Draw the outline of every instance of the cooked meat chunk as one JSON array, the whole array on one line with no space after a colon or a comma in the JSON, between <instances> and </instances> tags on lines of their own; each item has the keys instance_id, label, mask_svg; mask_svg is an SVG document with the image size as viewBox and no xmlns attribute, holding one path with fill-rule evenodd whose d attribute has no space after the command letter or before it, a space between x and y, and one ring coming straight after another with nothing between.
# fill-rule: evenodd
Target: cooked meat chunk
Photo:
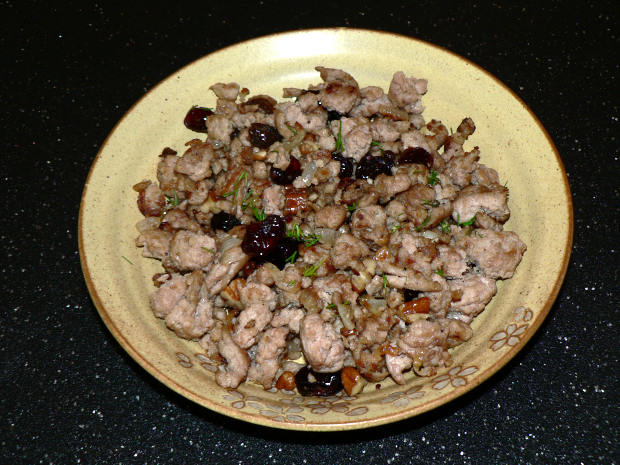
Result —
<instances>
[{"instance_id":1,"label":"cooked meat chunk","mask_svg":"<svg viewBox=\"0 0 620 465\"><path fill-rule=\"evenodd\" d=\"M388 176L384 174L380 174L375 180L374 187L375 191L379 194L381 203L387 202L395 195L401 192L407 191L411 185L411 181L408 175L402 173L392 176Z\"/></svg>"},{"instance_id":2,"label":"cooked meat chunk","mask_svg":"<svg viewBox=\"0 0 620 465\"><path fill-rule=\"evenodd\" d=\"M411 358L406 354L402 354L395 356L386 353L385 358L387 368L394 381L398 384L404 385L406 382L403 373L405 371L412 367L413 362Z\"/></svg>"},{"instance_id":3,"label":"cooked meat chunk","mask_svg":"<svg viewBox=\"0 0 620 465\"><path fill-rule=\"evenodd\" d=\"M218 98L226 100L235 101L238 95L240 87L237 83L217 83L209 87L215 94Z\"/></svg>"},{"instance_id":4,"label":"cooked meat chunk","mask_svg":"<svg viewBox=\"0 0 620 465\"><path fill-rule=\"evenodd\" d=\"M315 215L315 222L317 226L322 227L333 229L337 229L345 221L347 214L347 210L344 206L340 205L329 205L318 211Z\"/></svg>"},{"instance_id":5,"label":"cooked meat chunk","mask_svg":"<svg viewBox=\"0 0 620 465\"><path fill-rule=\"evenodd\" d=\"M497 288L494 280L480 275L471 274L458 279L448 281L449 288L454 295L460 295L459 300L453 300L449 311L456 312L458 318L468 324L478 314L483 310L486 305L496 293Z\"/></svg>"},{"instance_id":6,"label":"cooked meat chunk","mask_svg":"<svg viewBox=\"0 0 620 465\"><path fill-rule=\"evenodd\" d=\"M420 99L421 95L425 94L427 90L427 81L424 79L417 79L413 77L408 77L401 71L394 73L389 89L388 96L390 100L398 106L404 108L409 112L416 113L421 113L423 108L420 104Z\"/></svg>"},{"instance_id":7,"label":"cooked meat chunk","mask_svg":"<svg viewBox=\"0 0 620 465\"><path fill-rule=\"evenodd\" d=\"M285 198L283 188L279 185L272 185L264 190L262 196L263 204L262 204L266 215L282 215L282 211L285 205Z\"/></svg>"},{"instance_id":8,"label":"cooked meat chunk","mask_svg":"<svg viewBox=\"0 0 620 465\"><path fill-rule=\"evenodd\" d=\"M212 174L210 164L215 155L212 147L210 143L202 142L198 140L190 141L190 146L180 159L176 162L174 170L178 173L185 174L193 181L198 181L204 179Z\"/></svg>"},{"instance_id":9,"label":"cooked meat chunk","mask_svg":"<svg viewBox=\"0 0 620 465\"><path fill-rule=\"evenodd\" d=\"M330 126L334 137L341 136L344 147L343 156L352 158L358 161L369 151L372 141L372 134L369 122L364 118L348 118L344 117L337 121L332 121Z\"/></svg>"},{"instance_id":10,"label":"cooked meat chunk","mask_svg":"<svg viewBox=\"0 0 620 465\"><path fill-rule=\"evenodd\" d=\"M249 256L244 253L238 244L228 249L221 251L214 264L205 278L205 285L209 292L213 296L219 294L230 282L234 277L245 265L249 261Z\"/></svg>"},{"instance_id":11,"label":"cooked meat chunk","mask_svg":"<svg viewBox=\"0 0 620 465\"><path fill-rule=\"evenodd\" d=\"M233 130L233 126L231 121L226 116L222 115L212 115L207 117L207 130L209 135L209 139L217 141L220 141L225 144L230 144L230 134Z\"/></svg>"},{"instance_id":12,"label":"cooked meat chunk","mask_svg":"<svg viewBox=\"0 0 620 465\"><path fill-rule=\"evenodd\" d=\"M352 266L355 263L363 256L369 254L369 248L360 240L351 234L345 233L338 236L330 253L331 261L333 266L338 269L345 269Z\"/></svg>"},{"instance_id":13,"label":"cooked meat chunk","mask_svg":"<svg viewBox=\"0 0 620 465\"><path fill-rule=\"evenodd\" d=\"M486 276L496 279L507 279L513 276L514 271L520 262L523 255L527 247L514 232L507 231L477 230L475 234L463 237L460 242L464 247L469 258L484 272Z\"/></svg>"},{"instance_id":14,"label":"cooked meat chunk","mask_svg":"<svg viewBox=\"0 0 620 465\"><path fill-rule=\"evenodd\" d=\"M439 259L441 264L440 268L446 277L456 278L461 276L467 272L468 268L466 261L467 254L464 250L458 247L443 245L438 245L437 249L439 253Z\"/></svg>"},{"instance_id":15,"label":"cooked meat chunk","mask_svg":"<svg viewBox=\"0 0 620 465\"><path fill-rule=\"evenodd\" d=\"M274 327L288 326L291 332L295 333L299 333L300 329L301 322L305 315L304 309L297 307L287 307L282 309L277 313L274 316L270 324Z\"/></svg>"},{"instance_id":16,"label":"cooked meat chunk","mask_svg":"<svg viewBox=\"0 0 620 465\"><path fill-rule=\"evenodd\" d=\"M508 190L502 186L494 184L490 187L486 187L481 185L473 185L465 187L459 194L454 203L454 208L452 216L456 221L464 222L469 220L474 217L477 213L482 211L498 221L504 222L510 217L510 211L507 205L508 195Z\"/></svg>"},{"instance_id":17,"label":"cooked meat chunk","mask_svg":"<svg viewBox=\"0 0 620 465\"><path fill-rule=\"evenodd\" d=\"M340 370L344 365L344 345L340 336L336 331L331 324L322 320L319 314L308 314L302 322L300 334L303 351L306 360L316 372L334 372Z\"/></svg>"},{"instance_id":18,"label":"cooked meat chunk","mask_svg":"<svg viewBox=\"0 0 620 465\"><path fill-rule=\"evenodd\" d=\"M147 180L147 185L139 190L139 194L137 202L140 212L145 216L149 216L154 217L161 216L166 203L166 199L158 185Z\"/></svg>"},{"instance_id":19,"label":"cooked meat chunk","mask_svg":"<svg viewBox=\"0 0 620 465\"><path fill-rule=\"evenodd\" d=\"M240 347L246 349L252 346L256 343L258 336L271 320L272 314L269 308L266 304L257 302L246 307L239 315L232 336L236 344Z\"/></svg>"},{"instance_id":20,"label":"cooked meat chunk","mask_svg":"<svg viewBox=\"0 0 620 465\"><path fill-rule=\"evenodd\" d=\"M226 368L216 374L216 380L219 385L225 388L229 388L233 389L238 387L241 382L246 378L250 364L250 358L245 350L236 345L230 334L227 330L222 330L217 345L219 352L226 362Z\"/></svg>"},{"instance_id":21,"label":"cooked meat chunk","mask_svg":"<svg viewBox=\"0 0 620 465\"><path fill-rule=\"evenodd\" d=\"M156 317L160 318L164 318L174 309L176 305L183 297L187 287L185 279L181 274L175 273L153 293L151 297L151 307Z\"/></svg>"},{"instance_id":22,"label":"cooked meat chunk","mask_svg":"<svg viewBox=\"0 0 620 465\"><path fill-rule=\"evenodd\" d=\"M168 327L175 332L177 336L187 339L196 339L200 337L213 326L214 322L212 315L212 303L207 299L206 292L202 292L201 288L203 283L203 275L201 271L195 271L186 276L187 288L183 296L176 304L170 313L166 315L165 320Z\"/></svg>"},{"instance_id":23,"label":"cooked meat chunk","mask_svg":"<svg viewBox=\"0 0 620 465\"><path fill-rule=\"evenodd\" d=\"M167 257L170 249L170 244L172 236L169 232L158 229L151 229L143 232L136 240L136 246L143 247L142 255L149 258L153 258L161 260Z\"/></svg>"},{"instance_id":24,"label":"cooked meat chunk","mask_svg":"<svg viewBox=\"0 0 620 465\"><path fill-rule=\"evenodd\" d=\"M280 364L280 358L286 347L286 337L288 333L288 328L284 327L267 329L262 335L259 341L255 359L250 368L248 374L248 379L255 381L262 385L266 389L270 388L274 381L275 376L278 371Z\"/></svg>"},{"instance_id":25,"label":"cooked meat chunk","mask_svg":"<svg viewBox=\"0 0 620 465\"><path fill-rule=\"evenodd\" d=\"M175 233L171 242L169 256L173 265L180 270L196 270L205 267L212 262L216 252L215 247L215 240L210 236L185 230L181 230Z\"/></svg>"},{"instance_id":26,"label":"cooked meat chunk","mask_svg":"<svg viewBox=\"0 0 620 465\"><path fill-rule=\"evenodd\" d=\"M389 239L389 235L386 226L386 214L384 209L379 204L367 207L359 208L353 213L351 223L352 230L358 237L372 241L380 245L385 245Z\"/></svg>"}]
</instances>

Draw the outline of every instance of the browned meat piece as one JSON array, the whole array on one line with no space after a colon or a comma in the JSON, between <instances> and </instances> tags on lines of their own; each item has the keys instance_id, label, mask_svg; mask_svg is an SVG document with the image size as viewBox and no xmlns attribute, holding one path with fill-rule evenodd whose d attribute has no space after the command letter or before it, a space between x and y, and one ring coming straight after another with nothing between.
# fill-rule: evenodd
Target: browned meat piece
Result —
<instances>
[{"instance_id":1,"label":"browned meat piece","mask_svg":"<svg viewBox=\"0 0 620 465\"><path fill-rule=\"evenodd\" d=\"M445 245L438 245L437 247L439 254L440 267L444 275L447 277L455 278L460 277L467 272L468 268L466 261L466 253L462 248Z\"/></svg>"},{"instance_id":2,"label":"browned meat piece","mask_svg":"<svg viewBox=\"0 0 620 465\"><path fill-rule=\"evenodd\" d=\"M496 279L507 279L513 276L514 271L520 262L523 254L527 247L514 232L508 231L476 230L475 234L468 236L464 236L459 242L464 247L469 258L474 261L486 276Z\"/></svg>"},{"instance_id":3,"label":"browned meat piece","mask_svg":"<svg viewBox=\"0 0 620 465\"><path fill-rule=\"evenodd\" d=\"M323 227L333 229L337 229L345 221L347 214L347 210L344 206L340 205L329 205L319 210L315 215L315 224L320 227Z\"/></svg>"},{"instance_id":4,"label":"browned meat piece","mask_svg":"<svg viewBox=\"0 0 620 465\"><path fill-rule=\"evenodd\" d=\"M375 344L381 344L386 340L390 326L386 321L375 316L362 320L359 332L360 343L367 346Z\"/></svg>"},{"instance_id":5,"label":"browned meat piece","mask_svg":"<svg viewBox=\"0 0 620 465\"><path fill-rule=\"evenodd\" d=\"M258 382L266 389L271 388L276 374L279 368L281 356L286 347L286 337L288 333L288 328L284 327L267 329L262 335L258 343L256 355L255 359L250 368L248 374L248 379Z\"/></svg>"},{"instance_id":6,"label":"browned meat piece","mask_svg":"<svg viewBox=\"0 0 620 465\"><path fill-rule=\"evenodd\" d=\"M149 181L145 183L140 183L139 188L139 194L137 202L140 212L145 216L157 217L162 215L166 202L166 199L158 185Z\"/></svg>"},{"instance_id":7,"label":"browned meat piece","mask_svg":"<svg viewBox=\"0 0 620 465\"><path fill-rule=\"evenodd\" d=\"M387 368L394 381L398 384L402 385L406 384L406 382L403 373L412 367L413 361L408 355L404 354L395 355L385 354L385 360Z\"/></svg>"},{"instance_id":8,"label":"browned meat piece","mask_svg":"<svg viewBox=\"0 0 620 465\"><path fill-rule=\"evenodd\" d=\"M253 303L245 308L239 315L232 335L233 339L238 346L244 349L251 347L257 342L257 338L260 333L267 325L271 320L272 314L268 306L263 303Z\"/></svg>"},{"instance_id":9,"label":"browned meat piece","mask_svg":"<svg viewBox=\"0 0 620 465\"><path fill-rule=\"evenodd\" d=\"M177 187L177 175L175 171L175 166L179 159L176 155L170 154L161 154L157 169L157 178L159 182L160 188L165 195L173 196Z\"/></svg>"},{"instance_id":10,"label":"browned meat piece","mask_svg":"<svg viewBox=\"0 0 620 465\"><path fill-rule=\"evenodd\" d=\"M204 179L212 174L210 164L215 155L210 143L202 142L198 139L194 139L188 143L189 147L183 155L177 162L174 169L178 173L185 174L193 181L198 181Z\"/></svg>"},{"instance_id":11,"label":"browned meat piece","mask_svg":"<svg viewBox=\"0 0 620 465\"><path fill-rule=\"evenodd\" d=\"M195 339L199 338L203 335L214 325L214 321L212 317L212 303L208 300L208 296L201 289L203 282L203 275L202 271L195 271L186 276L186 280L187 288L183 297L179 300L170 313L165 316L166 325L178 336L187 339Z\"/></svg>"},{"instance_id":12,"label":"browned meat piece","mask_svg":"<svg viewBox=\"0 0 620 465\"><path fill-rule=\"evenodd\" d=\"M426 139L428 143L432 149L437 150L444 144L447 139L449 135L447 127L439 121L434 119L427 123L426 127L433 135L427 135Z\"/></svg>"},{"instance_id":13,"label":"browned meat piece","mask_svg":"<svg viewBox=\"0 0 620 465\"><path fill-rule=\"evenodd\" d=\"M266 216L267 215L273 214L278 215L282 215L282 211L285 205L285 199L283 187L275 184L270 186L263 191L262 198L262 207L264 208Z\"/></svg>"},{"instance_id":14,"label":"browned meat piece","mask_svg":"<svg viewBox=\"0 0 620 465\"><path fill-rule=\"evenodd\" d=\"M403 150L409 148L415 148L420 147L429 152L429 153L433 151L427 139L422 133L416 130L412 130L403 134L402 134L401 138L403 146Z\"/></svg>"},{"instance_id":15,"label":"browned meat piece","mask_svg":"<svg viewBox=\"0 0 620 465\"><path fill-rule=\"evenodd\" d=\"M401 131L399 131L399 127L393 122L389 120L377 119L370 123L372 135L373 140L381 142L393 142L398 140L401 136Z\"/></svg>"},{"instance_id":16,"label":"browned meat piece","mask_svg":"<svg viewBox=\"0 0 620 465\"><path fill-rule=\"evenodd\" d=\"M151 229L143 232L136 240L136 246L140 247L144 247L142 254L144 257L155 258L161 260L167 257L170 249L170 244L172 236L169 232L158 229Z\"/></svg>"},{"instance_id":17,"label":"browned meat piece","mask_svg":"<svg viewBox=\"0 0 620 465\"><path fill-rule=\"evenodd\" d=\"M224 371L221 371L216 374L216 382L221 386L225 388L237 388L242 381L245 380L250 364L250 358L245 350L236 345L228 331L223 329L217 341L217 347L222 357L226 360L227 364Z\"/></svg>"},{"instance_id":18,"label":"browned meat piece","mask_svg":"<svg viewBox=\"0 0 620 465\"><path fill-rule=\"evenodd\" d=\"M335 372L343 368L345 356L343 340L331 324L322 320L319 314L314 313L306 316L302 322L300 333L303 352L306 360L316 372Z\"/></svg>"},{"instance_id":19,"label":"browned meat piece","mask_svg":"<svg viewBox=\"0 0 620 465\"><path fill-rule=\"evenodd\" d=\"M286 102L288 103L279 104L278 108L283 114L285 126L288 125L288 131L284 131L286 136L286 132L291 132L292 135L295 135L291 128L294 128L297 122L304 129L308 131L317 131L325 126L327 119L327 113L323 111L311 111L305 112L302 108L299 103Z\"/></svg>"},{"instance_id":20,"label":"browned meat piece","mask_svg":"<svg viewBox=\"0 0 620 465\"><path fill-rule=\"evenodd\" d=\"M490 187L495 184L500 184L499 176L496 170L487 166L483 164L477 164L476 168L472 174L471 180L472 184L480 185Z\"/></svg>"},{"instance_id":21,"label":"browned meat piece","mask_svg":"<svg viewBox=\"0 0 620 465\"><path fill-rule=\"evenodd\" d=\"M449 355L447 351L447 338L448 334L437 321L421 320L416 320L407 327L407 331L401 336L398 342L398 347L412 359L413 368L416 373L421 376L433 376L436 372L436 368L444 365L445 361L449 359Z\"/></svg>"},{"instance_id":22,"label":"browned meat piece","mask_svg":"<svg viewBox=\"0 0 620 465\"><path fill-rule=\"evenodd\" d=\"M169 258L173 266L180 270L196 270L204 267L213 261L216 251L215 239L205 234L200 234L185 230L180 230L174 236L170 244Z\"/></svg>"},{"instance_id":23,"label":"browned meat piece","mask_svg":"<svg viewBox=\"0 0 620 465\"><path fill-rule=\"evenodd\" d=\"M351 221L351 226L353 233L363 239L369 240L381 245L385 245L389 239L389 233L386 227L386 221L387 217L384 208L378 205L374 205L366 207L359 208L353 213Z\"/></svg>"},{"instance_id":24,"label":"browned meat piece","mask_svg":"<svg viewBox=\"0 0 620 465\"><path fill-rule=\"evenodd\" d=\"M392 176L381 174L375 179L374 188L380 197L380 202L384 203L389 201L393 196L401 192L407 191L411 185L411 181L409 176L403 173Z\"/></svg>"},{"instance_id":25,"label":"browned meat piece","mask_svg":"<svg viewBox=\"0 0 620 465\"><path fill-rule=\"evenodd\" d=\"M163 283L160 287L155 290L151 296L151 308L156 317L160 318L164 318L173 310L176 305L184 296L187 286L184 276L175 273L171 275L170 279Z\"/></svg>"},{"instance_id":26,"label":"browned meat piece","mask_svg":"<svg viewBox=\"0 0 620 465\"><path fill-rule=\"evenodd\" d=\"M340 235L336 240L330 253L332 265L338 269L345 269L350 267L362 257L368 255L370 251L366 245L360 240L351 234L346 233Z\"/></svg>"},{"instance_id":27,"label":"browned meat piece","mask_svg":"<svg viewBox=\"0 0 620 465\"><path fill-rule=\"evenodd\" d=\"M234 277L245 265L248 262L249 258L241 249L239 245L242 242L239 240L236 245L221 251L216 263L212 265L205 279L205 285L211 295L217 295L227 286Z\"/></svg>"},{"instance_id":28,"label":"browned meat piece","mask_svg":"<svg viewBox=\"0 0 620 465\"><path fill-rule=\"evenodd\" d=\"M470 135L472 135L475 131L475 125L471 118L464 118L460 124L456 132L448 136L444 144L444 151L442 155L446 162L450 161L453 157L459 157L464 154L463 145Z\"/></svg>"},{"instance_id":29,"label":"browned meat piece","mask_svg":"<svg viewBox=\"0 0 620 465\"><path fill-rule=\"evenodd\" d=\"M220 141L224 144L230 144L230 134L232 133L233 129L232 123L229 118L223 115L211 115L206 118L206 122L208 130L208 136L210 140Z\"/></svg>"},{"instance_id":30,"label":"browned meat piece","mask_svg":"<svg viewBox=\"0 0 620 465\"><path fill-rule=\"evenodd\" d=\"M459 320L445 318L438 320L444 331L447 332L447 344L449 348L455 347L470 339L473 334L471 327L467 324Z\"/></svg>"},{"instance_id":31,"label":"browned meat piece","mask_svg":"<svg viewBox=\"0 0 620 465\"><path fill-rule=\"evenodd\" d=\"M344 71L339 69L329 68L321 66L314 67L320 74L322 80L327 83L332 82L338 82L356 87L359 87L357 81L349 74Z\"/></svg>"},{"instance_id":32,"label":"browned meat piece","mask_svg":"<svg viewBox=\"0 0 620 465\"><path fill-rule=\"evenodd\" d=\"M209 87L211 91L212 90L218 98L226 100L235 101L238 95L240 87L237 83L217 83Z\"/></svg>"},{"instance_id":33,"label":"browned meat piece","mask_svg":"<svg viewBox=\"0 0 620 465\"><path fill-rule=\"evenodd\" d=\"M364 349L358 354L354 354L355 364L364 378L373 382L378 382L390 375L386 366L384 357L382 355L378 346L373 346L368 349Z\"/></svg>"},{"instance_id":34,"label":"browned meat piece","mask_svg":"<svg viewBox=\"0 0 620 465\"><path fill-rule=\"evenodd\" d=\"M275 309L276 305L276 294L271 288L263 284L247 282L240 290L240 300L243 305L247 307L256 303L260 303L266 305L270 311Z\"/></svg>"},{"instance_id":35,"label":"browned meat piece","mask_svg":"<svg viewBox=\"0 0 620 465\"><path fill-rule=\"evenodd\" d=\"M332 121L330 127L334 137L338 137L339 132L341 135L344 147L343 156L352 158L358 161L369 151L372 141L372 134L369 122L364 118L348 118L344 117L337 121Z\"/></svg>"},{"instance_id":36,"label":"browned meat piece","mask_svg":"<svg viewBox=\"0 0 620 465\"><path fill-rule=\"evenodd\" d=\"M363 116L367 118L379 113L382 107L388 107L392 105L387 96L381 88L376 86L371 86L360 89L361 101L350 112L352 116Z\"/></svg>"},{"instance_id":37,"label":"browned meat piece","mask_svg":"<svg viewBox=\"0 0 620 465\"><path fill-rule=\"evenodd\" d=\"M425 94L427 90L427 81L424 79L417 79L413 77L408 77L401 71L394 73L389 89L388 94L389 99L398 106L412 113L421 113L423 109L420 102L421 95Z\"/></svg>"},{"instance_id":38,"label":"browned meat piece","mask_svg":"<svg viewBox=\"0 0 620 465\"><path fill-rule=\"evenodd\" d=\"M401 236L401 246L397 254L397 261L400 265L405 266L409 269L416 270L427 276L431 276L434 271L431 266L431 262L437 257L438 253L437 249L431 240L420 236L415 236L404 232Z\"/></svg>"},{"instance_id":39,"label":"browned meat piece","mask_svg":"<svg viewBox=\"0 0 620 465\"><path fill-rule=\"evenodd\" d=\"M298 307L288 307L282 309L275 314L271 322L271 326L276 327L287 326L291 332L299 333L300 329L301 322L304 318L305 314L304 310Z\"/></svg>"},{"instance_id":40,"label":"browned meat piece","mask_svg":"<svg viewBox=\"0 0 620 465\"><path fill-rule=\"evenodd\" d=\"M464 155L452 158L447 164L445 172L454 184L461 187L467 186L471 181L471 174L476 168L480 153L477 147L470 152L465 153Z\"/></svg>"},{"instance_id":41,"label":"browned meat piece","mask_svg":"<svg viewBox=\"0 0 620 465\"><path fill-rule=\"evenodd\" d=\"M417 271L413 270L407 270L394 265L386 261L380 260L377 263L377 270L382 272L389 286L399 289L407 289L423 291L437 291L441 290L441 285Z\"/></svg>"},{"instance_id":42,"label":"browned meat piece","mask_svg":"<svg viewBox=\"0 0 620 465\"><path fill-rule=\"evenodd\" d=\"M473 318L483 310L486 305L496 293L497 288L494 280L484 276L478 275L466 275L465 277L449 281L448 282L449 287L453 294L461 297L457 300L453 300L450 307L450 312L456 312L456 317L466 323L470 323Z\"/></svg>"},{"instance_id":43,"label":"browned meat piece","mask_svg":"<svg viewBox=\"0 0 620 465\"><path fill-rule=\"evenodd\" d=\"M510 211L507 205L508 195L508 189L497 184L494 184L489 187L472 185L465 188L460 192L457 198L454 202L454 209L451 216L457 221L464 222L468 221L481 211L487 214L498 221L503 222L507 221L510 215Z\"/></svg>"},{"instance_id":44,"label":"browned meat piece","mask_svg":"<svg viewBox=\"0 0 620 465\"><path fill-rule=\"evenodd\" d=\"M191 231L197 233L201 231L201 229L198 223L189 217L185 210L176 208L174 209L168 210L162 220L162 228L164 224L175 230L183 229Z\"/></svg>"}]
</instances>

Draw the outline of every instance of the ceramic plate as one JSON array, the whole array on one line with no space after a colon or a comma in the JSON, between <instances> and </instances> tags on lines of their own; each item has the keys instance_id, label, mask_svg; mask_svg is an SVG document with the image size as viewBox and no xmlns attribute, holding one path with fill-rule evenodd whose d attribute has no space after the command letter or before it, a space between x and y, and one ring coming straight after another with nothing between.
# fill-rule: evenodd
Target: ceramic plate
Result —
<instances>
[{"instance_id":1,"label":"ceramic plate","mask_svg":"<svg viewBox=\"0 0 620 465\"><path fill-rule=\"evenodd\" d=\"M197 60L162 81L131 108L106 139L93 164L84 189L79 220L79 244L83 270L91 296L105 324L126 351L155 378L182 395L207 408L238 419L279 428L322 431L363 428L404 419L435 408L469 391L501 368L526 344L548 314L565 274L572 242L572 204L567 180L558 152L537 118L513 92L487 72L461 57L425 42L393 34L344 28L298 31L267 36L228 47ZM280 391L271 392L252 384L244 384L235 390L226 390L215 384L213 372L198 343L178 339L149 309L153 273L162 271L160 262L141 257L141 249L135 248L136 224L141 218L132 186L145 178L155 179L157 156L168 145L182 154L185 142L197 136L181 123L191 105L215 106L215 97L208 89L212 83L236 81L254 94L264 93L280 98L283 87L303 87L320 81L316 65L341 68L352 74L361 86L379 85L387 90L394 71L429 79L429 90L423 99L426 119L441 119L447 127L456 127L465 116L472 117L478 128L466 147L480 146L481 162L496 168L510 189L511 217L505 228L516 231L529 247L513 279L498 283L498 294L472 325L475 337L452 352L454 364L431 378L420 378L410 374L406 386L396 385L386 379L378 390L370 383L362 393L354 397L308 398Z\"/></svg>"}]
</instances>

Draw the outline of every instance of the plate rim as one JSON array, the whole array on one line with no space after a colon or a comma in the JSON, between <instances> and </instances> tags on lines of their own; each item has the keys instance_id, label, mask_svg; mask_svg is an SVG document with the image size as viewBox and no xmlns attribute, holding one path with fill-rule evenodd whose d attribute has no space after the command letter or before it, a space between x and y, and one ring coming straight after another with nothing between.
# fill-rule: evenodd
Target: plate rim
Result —
<instances>
[{"instance_id":1,"label":"plate rim","mask_svg":"<svg viewBox=\"0 0 620 465\"><path fill-rule=\"evenodd\" d=\"M573 204L569 181L564 164L558 150L551 137L537 116L523 100L506 84L489 71L469 59L443 47L419 38L387 31L359 28L336 27L289 30L261 36L228 45L201 56L169 74L148 90L125 111L122 116L113 126L100 146L90 166L81 196L78 218L78 247L82 272L91 298L100 317L117 342L139 366L169 389L203 407L223 415L258 425L288 430L324 432L363 429L404 420L427 412L450 402L482 384L504 367L518 354L538 331L553 307L564 281L570 261L574 235L574 217ZM89 270L85 254L84 231L85 200L90 182L98 161L111 138L133 110L151 93L171 78L210 56L225 53L230 49L242 46L247 43L287 36L308 33L354 33L391 36L401 40L411 41L447 54L467 64L485 75L498 85L520 104L544 136L552 150L561 173L563 184L563 195L568 213L564 253L556 279L546 300L532 323L530 328L518 342L481 373L477 373L467 384L458 387L446 394L421 405L375 418L347 421L314 423L310 422L297 423L275 421L265 417L252 415L240 410L234 410L235 415L230 415L231 409L198 395L161 371L136 350L110 317L98 293Z\"/></svg>"}]
</instances>

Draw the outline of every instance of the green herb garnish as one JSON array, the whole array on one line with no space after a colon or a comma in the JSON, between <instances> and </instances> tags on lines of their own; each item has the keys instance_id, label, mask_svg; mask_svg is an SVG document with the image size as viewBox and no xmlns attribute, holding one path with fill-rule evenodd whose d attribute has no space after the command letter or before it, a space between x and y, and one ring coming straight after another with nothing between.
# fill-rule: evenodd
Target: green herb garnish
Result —
<instances>
[{"instance_id":1,"label":"green herb garnish","mask_svg":"<svg viewBox=\"0 0 620 465\"><path fill-rule=\"evenodd\" d=\"M200 247L204 250L213 254L217 253L215 249L211 249L206 247Z\"/></svg>"},{"instance_id":2,"label":"green herb garnish","mask_svg":"<svg viewBox=\"0 0 620 465\"><path fill-rule=\"evenodd\" d=\"M339 124L339 130L338 135L336 141L335 151L340 152L342 152L344 149L342 138L342 122L340 119Z\"/></svg>"},{"instance_id":3,"label":"green herb garnish","mask_svg":"<svg viewBox=\"0 0 620 465\"><path fill-rule=\"evenodd\" d=\"M431 216L430 213L425 219L420 226L419 226L415 228L416 232L418 232L425 228L428 224L430 220Z\"/></svg>"},{"instance_id":4,"label":"green herb garnish","mask_svg":"<svg viewBox=\"0 0 620 465\"><path fill-rule=\"evenodd\" d=\"M294 251L290 256L286 258L285 262L293 264L295 262L298 252L299 251Z\"/></svg>"},{"instance_id":5,"label":"green herb garnish","mask_svg":"<svg viewBox=\"0 0 620 465\"><path fill-rule=\"evenodd\" d=\"M437 200L425 200L421 203L424 205L427 205L433 207L438 207L440 204L441 203Z\"/></svg>"},{"instance_id":6,"label":"green herb garnish","mask_svg":"<svg viewBox=\"0 0 620 465\"><path fill-rule=\"evenodd\" d=\"M288 287L291 287L296 285L296 281L294 280L292 280L288 282Z\"/></svg>"},{"instance_id":7,"label":"green herb garnish","mask_svg":"<svg viewBox=\"0 0 620 465\"><path fill-rule=\"evenodd\" d=\"M431 169L430 174L431 175L427 176L427 181L430 186L433 186L440 182L439 181L439 180L437 171Z\"/></svg>"},{"instance_id":8,"label":"green herb garnish","mask_svg":"<svg viewBox=\"0 0 620 465\"><path fill-rule=\"evenodd\" d=\"M447 220L445 219L441 221L441 222L439 225L443 234L451 232L450 231L450 226Z\"/></svg>"},{"instance_id":9,"label":"green herb garnish","mask_svg":"<svg viewBox=\"0 0 620 465\"><path fill-rule=\"evenodd\" d=\"M357 209L357 201L354 201L353 204L347 206L347 210L352 213L353 212Z\"/></svg>"},{"instance_id":10,"label":"green herb garnish","mask_svg":"<svg viewBox=\"0 0 620 465\"><path fill-rule=\"evenodd\" d=\"M173 196L165 196L167 201L171 206L175 207L179 205L179 201L177 192L175 189L173 192Z\"/></svg>"},{"instance_id":11,"label":"green herb garnish","mask_svg":"<svg viewBox=\"0 0 620 465\"><path fill-rule=\"evenodd\" d=\"M389 228L391 233L393 233L402 228L402 225L396 223Z\"/></svg>"},{"instance_id":12,"label":"green herb garnish","mask_svg":"<svg viewBox=\"0 0 620 465\"><path fill-rule=\"evenodd\" d=\"M331 303L327 305L326 308L331 309L335 309L338 307L335 304Z\"/></svg>"},{"instance_id":13,"label":"green herb garnish","mask_svg":"<svg viewBox=\"0 0 620 465\"><path fill-rule=\"evenodd\" d=\"M303 242L307 248L318 243L321 238L320 234L311 233L305 234L301 228L298 224L294 224L292 228L288 231L286 235L293 238L299 242Z\"/></svg>"},{"instance_id":14,"label":"green herb garnish","mask_svg":"<svg viewBox=\"0 0 620 465\"><path fill-rule=\"evenodd\" d=\"M385 150L382 144L376 141L372 141L371 144L371 146L375 146L379 148L380 151L382 156L384 155Z\"/></svg>"},{"instance_id":15,"label":"green herb garnish","mask_svg":"<svg viewBox=\"0 0 620 465\"><path fill-rule=\"evenodd\" d=\"M126 257L122 255L121 257L130 264L133 265L133 262Z\"/></svg>"},{"instance_id":16,"label":"green herb garnish","mask_svg":"<svg viewBox=\"0 0 620 465\"><path fill-rule=\"evenodd\" d=\"M286 126L295 136L299 134L298 133L297 130L293 127L292 127L287 124L285 124Z\"/></svg>"},{"instance_id":17,"label":"green herb garnish","mask_svg":"<svg viewBox=\"0 0 620 465\"><path fill-rule=\"evenodd\" d=\"M304 270L303 276L307 277L312 277L321 266L322 266L326 259L326 257L324 257L316 264Z\"/></svg>"},{"instance_id":18,"label":"green herb garnish","mask_svg":"<svg viewBox=\"0 0 620 465\"><path fill-rule=\"evenodd\" d=\"M236 199L240 185L244 179L247 186L249 183L248 173L244 170L239 176L235 182L233 186L233 190L229 192L223 194L223 197L228 197L232 195L233 197L233 202L237 200Z\"/></svg>"},{"instance_id":19,"label":"green herb garnish","mask_svg":"<svg viewBox=\"0 0 620 465\"><path fill-rule=\"evenodd\" d=\"M383 286L384 290L387 290L388 286L389 288L389 283L387 278L384 272L382 275L383 282Z\"/></svg>"},{"instance_id":20,"label":"green herb garnish","mask_svg":"<svg viewBox=\"0 0 620 465\"><path fill-rule=\"evenodd\" d=\"M461 215L457 214L457 224L462 227L465 226L469 226L473 224L475 220L476 216L475 214L470 220L469 220L465 222L461 222L460 220L460 216Z\"/></svg>"},{"instance_id":21,"label":"green herb garnish","mask_svg":"<svg viewBox=\"0 0 620 465\"><path fill-rule=\"evenodd\" d=\"M442 269L440 267L433 272L444 278L446 277Z\"/></svg>"}]
</instances>

